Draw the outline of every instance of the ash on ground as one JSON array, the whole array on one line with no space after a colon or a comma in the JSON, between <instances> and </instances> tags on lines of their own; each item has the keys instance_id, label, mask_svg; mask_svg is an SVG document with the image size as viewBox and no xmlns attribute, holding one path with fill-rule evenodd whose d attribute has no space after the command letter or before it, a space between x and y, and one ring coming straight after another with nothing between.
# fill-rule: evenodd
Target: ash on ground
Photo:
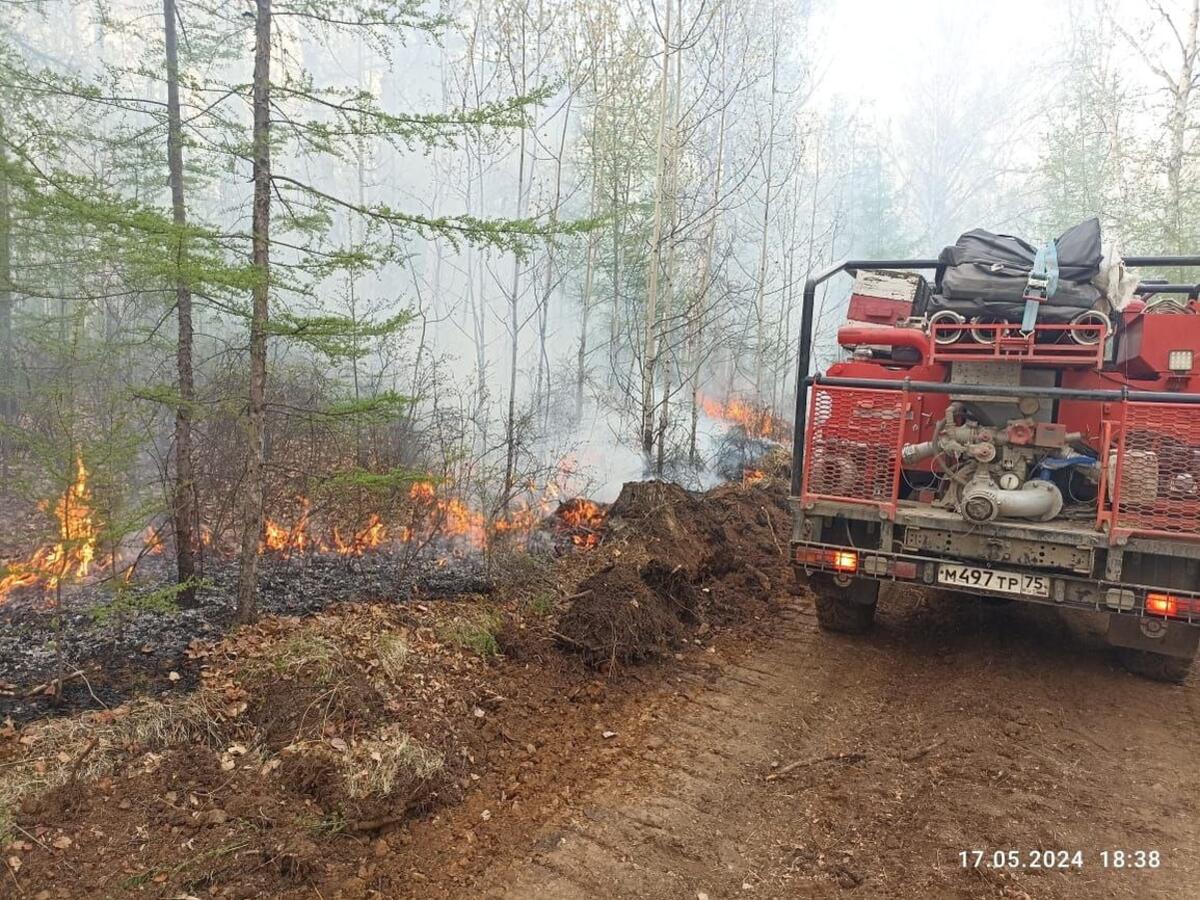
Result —
<instances>
[{"instance_id":1,"label":"ash on ground","mask_svg":"<svg viewBox=\"0 0 1200 900\"><path fill-rule=\"evenodd\" d=\"M99 583L74 588L64 595L61 607L49 607L37 591L29 590L0 607L0 722L8 717L18 722L49 714L116 705L131 695L181 689L193 685L197 674L184 652L193 639L215 639L232 626L238 567L232 561L210 560L193 608L177 609L147 600L171 582L169 561L157 556L139 567L139 585L118 601L110 587ZM409 601L417 598L486 594L491 588L482 555L404 560L393 554L379 553L350 558L317 555L287 560L260 559L258 604L262 615L312 615L335 603L347 601ZM55 703L50 686L61 670L65 676L61 699Z\"/></svg>"}]
</instances>

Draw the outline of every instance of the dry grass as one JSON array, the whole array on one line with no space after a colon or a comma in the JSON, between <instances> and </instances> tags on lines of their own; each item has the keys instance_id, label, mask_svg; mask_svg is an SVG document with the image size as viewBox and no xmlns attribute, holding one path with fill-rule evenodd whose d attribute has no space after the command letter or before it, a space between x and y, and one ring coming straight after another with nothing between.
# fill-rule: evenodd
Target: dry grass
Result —
<instances>
[{"instance_id":1,"label":"dry grass","mask_svg":"<svg viewBox=\"0 0 1200 900\"><path fill-rule=\"evenodd\" d=\"M398 790L411 793L416 786L432 781L445 771L445 758L404 732L391 732L358 743L342 762L348 797L359 799L389 797Z\"/></svg>"},{"instance_id":2,"label":"dry grass","mask_svg":"<svg viewBox=\"0 0 1200 900\"><path fill-rule=\"evenodd\" d=\"M264 661L278 674L293 675L302 670L317 683L326 683L334 677L343 661L343 653L332 641L309 631L300 631L284 639L264 657Z\"/></svg>"},{"instance_id":3,"label":"dry grass","mask_svg":"<svg viewBox=\"0 0 1200 900\"><path fill-rule=\"evenodd\" d=\"M398 631L384 633L377 638L374 644L374 651L379 667L392 682L398 682L411 659L412 651L404 635Z\"/></svg>"},{"instance_id":4,"label":"dry grass","mask_svg":"<svg viewBox=\"0 0 1200 900\"><path fill-rule=\"evenodd\" d=\"M204 694L199 693L168 701L144 700L112 712L82 717L56 719L45 723L29 733L29 746L23 758L11 761L0 772L0 834L11 825L13 812L23 800L64 784L73 779L85 781L112 774L120 762L134 752L156 752L178 744L206 744L217 748L225 744L225 736Z\"/></svg>"}]
</instances>

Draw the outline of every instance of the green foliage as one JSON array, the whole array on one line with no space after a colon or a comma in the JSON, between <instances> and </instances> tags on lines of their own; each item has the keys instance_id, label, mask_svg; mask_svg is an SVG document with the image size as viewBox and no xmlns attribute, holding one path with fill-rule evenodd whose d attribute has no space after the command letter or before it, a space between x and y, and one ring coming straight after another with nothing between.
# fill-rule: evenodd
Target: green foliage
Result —
<instances>
[{"instance_id":1,"label":"green foliage","mask_svg":"<svg viewBox=\"0 0 1200 900\"><path fill-rule=\"evenodd\" d=\"M348 491L364 491L380 495L392 493L405 489L414 482L427 482L436 483L437 479L432 478L426 473L398 467L384 472L373 472L358 468L338 473L323 483L318 490L324 493L336 493Z\"/></svg>"},{"instance_id":2,"label":"green foliage","mask_svg":"<svg viewBox=\"0 0 1200 900\"><path fill-rule=\"evenodd\" d=\"M542 590L529 597L526 603L526 607L529 612L535 616L544 617L548 616L554 611L555 603L555 598L553 593L548 590Z\"/></svg>"},{"instance_id":3,"label":"green foliage","mask_svg":"<svg viewBox=\"0 0 1200 900\"><path fill-rule=\"evenodd\" d=\"M399 418L411 403L412 399L388 390L378 395L357 400L348 400L330 404L319 412L321 416L332 419L352 419L362 424L377 423L382 424Z\"/></svg>"},{"instance_id":4,"label":"green foliage","mask_svg":"<svg viewBox=\"0 0 1200 900\"><path fill-rule=\"evenodd\" d=\"M144 613L152 613L164 616L178 612L178 598L189 588L208 587L212 583L198 578L189 582L172 584L148 591L123 582L117 582L113 599L106 603L96 603L88 609L89 616L97 625L105 625Z\"/></svg>"},{"instance_id":5,"label":"green foliage","mask_svg":"<svg viewBox=\"0 0 1200 900\"><path fill-rule=\"evenodd\" d=\"M412 313L406 310L381 320L356 320L347 316L326 314L311 316L303 316L285 311L270 323L270 333L301 342L333 360L364 358L371 351L364 341L395 335L412 320Z\"/></svg>"},{"instance_id":6,"label":"green foliage","mask_svg":"<svg viewBox=\"0 0 1200 900\"><path fill-rule=\"evenodd\" d=\"M480 607L466 615L462 616L440 629L439 636L441 640L486 658L500 655L500 650L497 636L503 621L496 611Z\"/></svg>"}]
</instances>

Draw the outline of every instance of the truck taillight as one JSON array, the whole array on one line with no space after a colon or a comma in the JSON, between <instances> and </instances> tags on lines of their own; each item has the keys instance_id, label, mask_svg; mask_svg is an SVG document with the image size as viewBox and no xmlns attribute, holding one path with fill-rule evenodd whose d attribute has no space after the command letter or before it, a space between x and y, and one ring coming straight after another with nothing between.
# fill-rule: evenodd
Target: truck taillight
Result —
<instances>
[{"instance_id":1,"label":"truck taillight","mask_svg":"<svg viewBox=\"0 0 1200 900\"><path fill-rule=\"evenodd\" d=\"M1148 613L1166 616L1174 616L1178 614L1178 598L1168 594L1155 593L1147 594L1145 608Z\"/></svg>"},{"instance_id":2,"label":"truck taillight","mask_svg":"<svg viewBox=\"0 0 1200 900\"><path fill-rule=\"evenodd\" d=\"M857 553L850 551L833 551L831 562L833 568L837 571L847 573L853 573L857 571L858 567L858 558Z\"/></svg>"},{"instance_id":3,"label":"truck taillight","mask_svg":"<svg viewBox=\"0 0 1200 900\"><path fill-rule=\"evenodd\" d=\"M1145 606L1145 611L1150 614L1172 617L1181 617L1191 615L1200 615L1200 600L1180 597L1164 593L1150 593L1146 595Z\"/></svg>"},{"instance_id":4,"label":"truck taillight","mask_svg":"<svg viewBox=\"0 0 1200 900\"><path fill-rule=\"evenodd\" d=\"M829 567L838 572L847 573L855 573L858 569L858 554L854 551L802 547L796 550L795 561L801 565L812 566Z\"/></svg>"}]
</instances>

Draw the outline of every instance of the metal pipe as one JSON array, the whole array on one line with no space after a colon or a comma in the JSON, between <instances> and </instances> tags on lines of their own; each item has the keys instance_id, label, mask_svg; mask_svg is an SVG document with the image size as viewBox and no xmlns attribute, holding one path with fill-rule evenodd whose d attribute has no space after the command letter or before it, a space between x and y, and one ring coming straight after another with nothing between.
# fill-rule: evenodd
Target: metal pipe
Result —
<instances>
[{"instance_id":1,"label":"metal pipe","mask_svg":"<svg viewBox=\"0 0 1200 900\"><path fill-rule=\"evenodd\" d=\"M937 455L939 449L936 439L915 444L905 444L902 448L901 457L904 465L911 466Z\"/></svg>"},{"instance_id":2,"label":"metal pipe","mask_svg":"<svg viewBox=\"0 0 1200 900\"><path fill-rule=\"evenodd\" d=\"M816 286L844 269L844 261L807 278L803 292L797 366L796 393L794 429L792 480L790 492L794 497L801 494L807 412L807 388L811 356L812 333Z\"/></svg>"},{"instance_id":3,"label":"metal pipe","mask_svg":"<svg viewBox=\"0 0 1200 900\"><path fill-rule=\"evenodd\" d=\"M1135 268L1144 267L1200 267L1200 256L1193 255L1189 256L1126 256L1122 260L1127 267Z\"/></svg>"},{"instance_id":4,"label":"metal pipe","mask_svg":"<svg viewBox=\"0 0 1200 900\"><path fill-rule=\"evenodd\" d=\"M837 338L839 345L844 347L864 345L877 346L902 347L913 349L919 352L921 363L925 363L929 355L929 337L921 330L910 328L847 325L838 329Z\"/></svg>"},{"instance_id":5,"label":"metal pipe","mask_svg":"<svg viewBox=\"0 0 1200 900\"><path fill-rule=\"evenodd\" d=\"M1052 482L1036 480L1025 483L1021 488L1012 490L1000 488L988 481L975 482L964 489L960 504L961 513L964 519L974 522L984 522L1002 518L1018 518L1050 521L1062 511L1063 499L1059 490Z\"/></svg>"}]
</instances>

